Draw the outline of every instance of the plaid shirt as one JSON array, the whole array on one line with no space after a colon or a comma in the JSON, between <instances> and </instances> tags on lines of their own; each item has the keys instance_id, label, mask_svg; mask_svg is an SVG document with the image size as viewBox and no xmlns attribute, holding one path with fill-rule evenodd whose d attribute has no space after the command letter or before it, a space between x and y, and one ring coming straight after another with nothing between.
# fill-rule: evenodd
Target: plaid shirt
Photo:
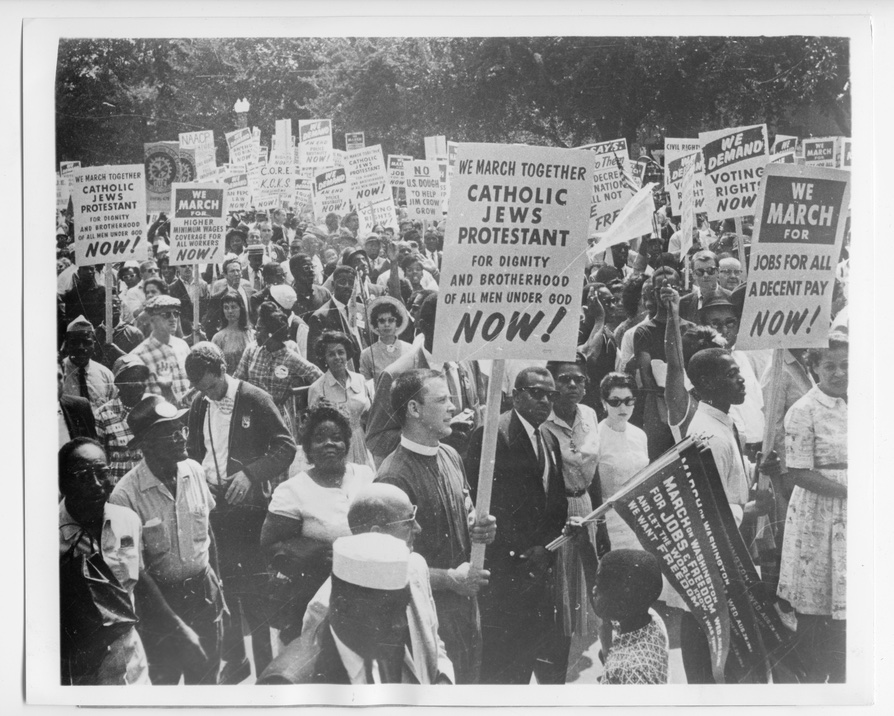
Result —
<instances>
[{"instance_id":1,"label":"plaid shirt","mask_svg":"<svg viewBox=\"0 0 894 716\"><path fill-rule=\"evenodd\" d=\"M278 351L271 353L262 346L248 346L245 351L233 377L249 382L270 394L276 406L282 406L292 388L308 386L324 375L315 365L303 359L296 353L285 346Z\"/></svg>"},{"instance_id":2,"label":"plaid shirt","mask_svg":"<svg viewBox=\"0 0 894 716\"><path fill-rule=\"evenodd\" d=\"M143 458L140 449L128 450L126 445L134 436L129 427L126 420L131 408L125 406L119 398L115 398L101 406L95 415L97 438L102 444L108 456L111 482L113 486Z\"/></svg>"},{"instance_id":3,"label":"plaid shirt","mask_svg":"<svg viewBox=\"0 0 894 716\"><path fill-rule=\"evenodd\" d=\"M175 402L178 407L183 407L183 399L190 389L190 384L184 369L185 358L189 353L189 345L182 339L171 336L167 345L162 343L153 335L151 335L132 351L132 355L138 356L148 367L150 372L147 388L147 392L159 395L164 395L158 380L159 373L170 372L172 376L171 386Z\"/></svg>"}]
</instances>

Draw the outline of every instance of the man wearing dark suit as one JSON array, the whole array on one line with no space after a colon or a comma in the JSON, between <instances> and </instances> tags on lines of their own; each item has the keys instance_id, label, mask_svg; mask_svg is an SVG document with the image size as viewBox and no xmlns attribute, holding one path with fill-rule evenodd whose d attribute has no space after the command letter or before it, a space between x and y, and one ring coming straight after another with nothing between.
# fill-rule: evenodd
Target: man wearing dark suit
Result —
<instances>
[{"instance_id":1,"label":"man wearing dark suit","mask_svg":"<svg viewBox=\"0 0 894 716\"><path fill-rule=\"evenodd\" d=\"M254 324L257 317L253 310L251 299L254 293L250 283L242 278L242 267L238 258L233 257L224 261L223 266L224 278L214 282L211 287L211 299L208 312L202 320L206 334L211 338L217 331L223 318L221 299L227 292L234 292L239 294L248 313L250 323Z\"/></svg>"},{"instance_id":2,"label":"man wearing dark suit","mask_svg":"<svg viewBox=\"0 0 894 716\"><path fill-rule=\"evenodd\" d=\"M77 437L87 437L93 439L97 439L95 420L89 400L74 396L66 395L62 393L64 374L61 366L57 365L58 415L59 447Z\"/></svg>"},{"instance_id":3,"label":"man wearing dark suit","mask_svg":"<svg viewBox=\"0 0 894 716\"><path fill-rule=\"evenodd\" d=\"M333 273L333 290L331 299L309 316L307 347L308 357L325 372L326 366L316 355L316 344L324 331L329 330L340 331L349 337L354 345L354 356L349 370L357 371L360 352L366 345L364 340L365 326L358 322L356 326L352 326L349 320L349 304L353 290L356 274L353 268L346 266L338 266ZM358 298L357 303L358 311L362 311L362 303Z\"/></svg>"},{"instance_id":4,"label":"man wearing dark suit","mask_svg":"<svg viewBox=\"0 0 894 716\"><path fill-rule=\"evenodd\" d=\"M444 442L452 446L463 456L465 452L471 430L483 421L483 405L486 394L486 380L475 361L450 362L445 364L436 364L431 359L437 304L437 294L431 294L422 302L417 319L417 328L424 337L424 342L383 370L376 381L375 393L367 424L366 441L377 466L399 445L401 425L392 408L390 394L392 384L398 375L412 369L436 369L444 372L456 413L451 425L453 432Z\"/></svg>"},{"instance_id":5,"label":"man wearing dark suit","mask_svg":"<svg viewBox=\"0 0 894 716\"><path fill-rule=\"evenodd\" d=\"M552 377L545 368L534 367L522 370L517 376L513 393L513 409L500 416L490 510L498 525L496 538L486 551L485 569L491 572L490 585L479 594L483 642L481 684L528 684L535 673L539 683L564 683L569 646L557 616L551 591L553 555L544 546L561 534L567 514L560 449L555 437L538 429L550 412L555 389ZM483 437L483 426L472 434L465 463L466 471L473 492L477 492Z\"/></svg>"},{"instance_id":6,"label":"man wearing dark suit","mask_svg":"<svg viewBox=\"0 0 894 716\"><path fill-rule=\"evenodd\" d=\"M699 312L705 301L716 295L724 296L728 301L730 297L730 292L718 285L718 261L716 256L713 252L705 250L692 255L692 273L695 286L693 291L680 299L679 308L679 315L681 319L699 324L700 320Z\"/></svg>"}]
</instances>

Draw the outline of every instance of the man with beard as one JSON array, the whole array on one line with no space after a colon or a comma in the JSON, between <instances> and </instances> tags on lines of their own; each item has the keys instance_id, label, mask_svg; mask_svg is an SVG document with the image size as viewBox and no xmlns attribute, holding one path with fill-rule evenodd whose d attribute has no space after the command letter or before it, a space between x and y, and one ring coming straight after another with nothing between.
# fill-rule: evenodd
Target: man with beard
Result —
<instances>
[{"instance_id":1,"label":"man with beard","mask_svg":"<svg viewBox=\"0 0 894 716\"><path fill-rule=\"evenodd\" d=\"M141 399L146 391L149 375L149 369L138 357L128 354L121 357L115 362L113 370L115 386L118 390L118 396L100 407L96 414L97 438L104 448L110 460L109 468L111 484L114 485L143 458L138 450L131 450L127 447L134 437L127 423L127 418L131 410Z\"/></svg>"},{"instance_id":2,"label":"man with beard","mask_svg":"<svg viewBox=\"0 0 894 716\"><path fill-rule=\"evenodd\" d=\"M116 393L113 373L100 363L92 359L96 347L94 327L83 316L79 316L68 325L66 332L65 346L69 356L63 360L63 392L68 395L84 398L89 401L94 411L113 398Z\"/></svg>"},{"instance_id":3,"label":"man with beard","mask_svg":"<svg viewBox=\"0 0 894 716\"><path fill-rule=\"evenodd\" d=\"M183 678L185 684L217 684L220 663L221 621L225 607L216 568L216 549L210 525L210 512L215 506L201 465L186 456L187 431L182 421L185 412L157 395L146 395L130 412L128 424L135 437L127 447L141 449L144 459L117 483L109 499L110 503L129 508L138 514L143 526L142 561L171 610L188 629L172 630L170 620L148 613L141 625L141 633L148 656L151 680L154 684L175 685ZM187 635L186 644L180 635Z\"/></svg>"}]
</instances>

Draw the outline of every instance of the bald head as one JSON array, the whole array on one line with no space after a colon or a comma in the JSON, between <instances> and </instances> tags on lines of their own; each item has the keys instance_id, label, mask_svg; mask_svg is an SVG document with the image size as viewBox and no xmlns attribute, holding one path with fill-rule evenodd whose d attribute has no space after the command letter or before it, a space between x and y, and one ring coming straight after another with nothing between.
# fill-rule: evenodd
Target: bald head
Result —
<instances>
[{"instance_id":1,"label":"bald head","mask_svg":"<svg viewBox=\"0 0 894 716\"><path fill-rule=\"evenodd\" d=\"M416 534L421 531L415 519L415 508L404 491L395 486L383 483L373 483L357 493L349 509L348 521L352 534L358 534L368 532L382 532L404 540L411 549Z\"/></svg>"}]
</instances>

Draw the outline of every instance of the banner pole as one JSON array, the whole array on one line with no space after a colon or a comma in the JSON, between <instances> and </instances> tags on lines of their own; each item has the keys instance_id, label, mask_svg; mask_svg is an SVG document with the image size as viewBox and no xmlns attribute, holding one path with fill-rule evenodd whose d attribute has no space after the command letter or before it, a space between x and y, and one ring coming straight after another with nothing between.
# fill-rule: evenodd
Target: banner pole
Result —
<instances>
[{"instance_id":1,"label":"banner pole","mask_svg":"<svg viewBox=\"0 0 894 716\"><path fill-rule=\"evenodd\" d=\"M492 490L493 477L502 393L502 385L505 368L505 359L495 359L492 364L492 368L488 386L484 430L475 509L479 516L489 514ZM486 545L482 543L471 543L471 564L478 569L483 569Z\"/></svg>"},{"instance_id":2,"label":"banner pole","mask_svg":"<svg viewBox=\"0 0 894 716\"><path fill-rule=\"evenodd\" d=\"M114 283L112 267L112 263L106 263L104 267L105 299L105 343L110 346L113 342L114 322L113 309L113 293Z\"/></svg>"},{"instance_id":3,"label":"banner pole","mask_svg":"<svg viewBox=\"0 0 894 716\"><path fill-rule=\"evenodd\" d=\"M193 284L195 288L193 300L193 333L195 338L201 328L200 323L200 264L196 263L194 267L193 272Z\"/></svg>"}]
</instances>

